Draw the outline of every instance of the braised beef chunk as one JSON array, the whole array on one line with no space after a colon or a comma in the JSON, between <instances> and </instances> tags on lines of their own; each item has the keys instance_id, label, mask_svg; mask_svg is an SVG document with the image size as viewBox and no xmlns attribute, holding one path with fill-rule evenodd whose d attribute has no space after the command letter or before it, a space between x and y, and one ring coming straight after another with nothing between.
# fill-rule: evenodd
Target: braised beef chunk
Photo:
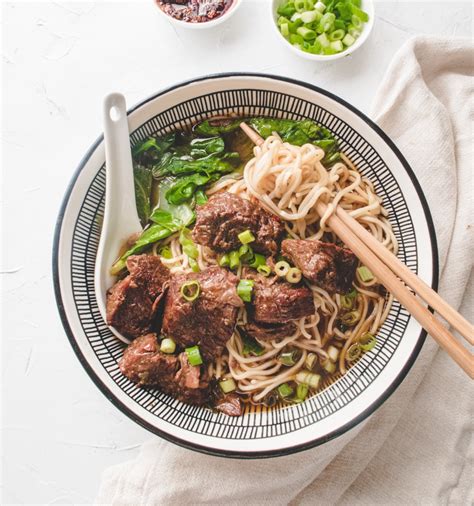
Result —
<instances>
[{"instance_id":1,"label":"braised beef chunk","mask_svg":"<svg viewBox=\"0 0 474 506\"><path fill-rule=\"evenodd\" d=\"M307 316L314 314L315 310L312 293L310 289L301 284L295 285L275 277L269 278L260 275L247 268L243 273L243 277L254 279L255 282L253 290L252 304L249 310L250 318L258 323L271 324L281 324Z\"/></svg>"},{"instance_id":2,"label":"braised beef chunk","mask_svg":"<svg viewBox=\"0 0 474 506\"><path fill-rule=\"evenodd\" d=\"M120 371L132 381L142 386L154 386L158 384L166 386L168 384L173 386L175 375L179 367L179 362L176 356L160 353L156 334L149 333L134 340L125 350L122 358L119 363Z\"/></svg>"},{"instance_id":3,"label":"braised beef chunk","mask_svg":"<svg viewBox=\"0 0 474 506\"><path fill-rule=\"evenodd\" d=\"M230 193L222 193L212 196L206 204L197 208L197 218L193 233L194 240L198 243L209 247L219 252L226 252L242 246L237 235L246 230L250 230L256 238L251 245L254 251L264 254L271 255L276 254L285 231L284 225L279 218L270 213L257 204Z\"/></svg>"},{"instance_id":4,"label":"braised beef chunk","mask_svg":"<svg viewBox=\"0 0 474 506\"><path fill-rule=\"evenodd\" d=\"M264 341L267 340L282 339L290 336L294 334L296 330L296 325L292 322L278 324L280 323L260 323L255 321L249 320L247 324L245 325L244 330L248 335L256 339Z\"/></svg>"},{"instance_id":5,"label":"braised beef chunk","mask_svg":"<svg viewBox=\"0 0 474 506\"><path fill-rule=\"evenodd\" d=\"M107 323L117 329L120 333L129 338L135 338L148 332L152 329L166 284L169 278L169 269L163 265L159 257L148 255L135 255L129 257L127 261L127 267L130 273L126 278L117 282L109 291L107 295Z\"/></svg>"},{"instance_id":6,"label":"braised beef chunk","mask_svg":"<svg viewBox=\"0 0 474 506\"><path fill-rule=\"evenodd\" d=\"M354 279L358 261L357 257L348 249L340 247L332 243L326 243L321 241L299 240L283 240L282 247L282 253L291 260L293 264L301 270L304 277L308 279L309 281L331 293L344 293L350 290Z\"/></svg>"},{"instance_id":7,"label":"braised beef chunk","mask_svg":"<svg viewBox=\"0 0 474 506\"><path fill-rule=\"evenodd\" d=\"M173 277L170 283L165 305L162 330L163 334L173 338L178 345L184 347L199 345L201 354L204 359L210 361L221 355L227 341L232 335L236 322L238 309L243 303L235 290L239 279L230 272L219 267L211 267L199 273L178 274ZM196 300L190 302L183 298L180 292L182 284L196 279L200 286L200 293Z\"/></svg>"},{"instance_id":8,"label":"braised beef chunk","mask_svg":"<svg viewBox=\"0 0 474 506\"><path fill-rule=\"evenodd\" d=\"M210 397L210 389L205 366L202 373L200 366L191 366L188 361L185 352L178 356L165 354L160 352L156 334L147 334L136 339L127 347L119 364L120 369L124 375L134 382L141 386L148 386L157 387L164 392L173 396L184 402L201 405L207 403Z\"/></svg>"},{"instance_id":9,"label":"braised beef chunk","mask_svg":"<svg viewBox=\"0 0 474 506\"><path fill-rule=\"evenodd\" d=\"M241 416L243 412L243 408L242 403L238 395L234 393L230 393L225 395L218 399L215 403L215 409L229 416Z\"/></svg>"}]
</instances>

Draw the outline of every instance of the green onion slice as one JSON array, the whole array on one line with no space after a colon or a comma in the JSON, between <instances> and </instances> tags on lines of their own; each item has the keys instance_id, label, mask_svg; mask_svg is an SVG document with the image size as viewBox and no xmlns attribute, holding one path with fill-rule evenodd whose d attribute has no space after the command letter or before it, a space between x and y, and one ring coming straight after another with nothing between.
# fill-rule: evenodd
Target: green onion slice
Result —
<instances>
[{"instance_id":1,"label":"green onion slice","mask_svg":"<svg viewBox=\"0 0 474 506\"><path fill-rule=\"evenodd\" d=\"M312 371L314 369L318 362L318 358L316 354L314 353L309 353L306 358L305 363L305 367L310 371Z\"/></svg>"},{"instance_id":2,"label":"green onion slice","mask_svg":"<svg viewBox=\"0 0 474 506\"><path fill-rule=\"evenodd\" d=\"M286 352L282 352L279 357L279 362L288 367L295 365L298 359L298 352L295 350L294 350Z\"/></svg>"},{"instance_id":3,"label":"green onion slice","mask_svg":"<svg viewBox=\"0 0 474 506\"><path fill-rule=\"evenodd\" d=\"M285 277L288 272L290 268L290 264L287 262L283 260L276 262L274 269L275 273L280 277Z\"/></svg>"},{"instance_id":4,"label":"green onion slice","mask_svg":"<svg viewBox=\"0 0 474 506\"><path fill-rule=\"evenodd\" d=\"M282 383L277 389L278 393L282 399L285 399L289 397L293 394L293 388L287 383Z\"/></svg>"},{"instance_id":5,"label":"green onion slice","mask_svg":"<svg viewBox=\"0 0 474 506\"><path fill-rule=\"evenodd\" d=\"M286 275L286 280L290 283L295 284L300 282L302 277L302 273L301 273L300 269L296 268L297 267L293 267L288 270L288 271Z\"/></svg>"},{"instance_id":6,"label":"green onion slice","mask_svg":"<svg viewBox=\"0 0 474 506\"><path fill-rule=\"evenodd\" d=\"M199 347L198 345L191 347L185 349L189 364L193 366L197 366L202 364L203 362L200 352Z\"/></svg>"},{"instance_id":7,"label":"green onion slice","mask_svg":"<svg viewBox=\"0 0 474 506\"><path fill-rule=\"evenodd\" d=\"M261 265L257 267L257 272L261 274L266 277L268 277L271 273L271 268L267 265Z\"/></svg>"},{"instance_id":8,"label":"green onion slice","mask_svg":"<svg viewBox=\"0 0 474 506\"><path fill-rule=\"evenodd\" d=\"M357 343L356 343L352 345L351 345L347 351L346 355L346 359L350 362L357 360L360 356L362 352L361 346Z\"/></svg>"},{"instance_id":9,"label":"green onion slice","mask_svg":"<svg viewBox=\"0 0 474 506\"><path fill-rule=\"evenodd\" d=\"M188 281L183 284L180 289L180 293L183 298L188 302L192 302L198 298L200 294L201 289L200 284L196 279L192 281Z\"/></svg>"},{"instance_id":10,"label":"green onion slice","mask_svg":"<svg viewBox=\"0 0 474 506\"><path fill-rule=\"evenodd\" d=\"M232 270L237 269L240 265L240 260L239 251L233 251L229 253L229 266Z\"/></svg>"},{"instance_id":11,"label":"green onion slice","mask_svg":"<svg viewBox=\"0 0 474 506\"><path fill-rule=\"evenodd\" d=\"M223 380L219 382L219 385L223 393L229 393L236 390L237 388L236 384L233 378L229 378Z\"/></svg>"},{"instance_id":12,"label":"green onion slice","mask_svg":"<svg viewBox=\"0 0 474 506\"><path fill-rule=\"evenodd\" d=\"M251 302L252 293L254 284L254 280L241 279L237 287L237 293L241 299L245 302Z\"/></svg>"},{"instance_id":13,"label":"green onion slice","mask_svg":"<svg viewBox=\"0 0 474 506\"><path fill-rule=\"evenodd\" d=\"M240 242L244 245L248 244L255 241L255 237L251 231L250 230L246 230L237 235Z\"/></svg>"},{"instance_id":14,"label":"green onion slice","mask_svg":"<svg viewBox=\"0 0 474 506\"><path fill-rule=\"evenodd\" d=\"M219 262L219 266L224 267L229 266L230 261L229 256L228 254L223 254L219 259L218 264Z\"/></svg>"},{"instance_id":15,"label":"green onion slice","mask_svg":"<svg viewBox=\"0 0 474 506\"><path fill-rule=\"evenodd\" d=\"M368 282L373 281L374 277L371 271L365 266L362 266L357 269L359 276L363 282Z\"/></svg>"},{"instance_id":16,"label":"green onion slice","mask_svg":"<svg viewBox=\"0 0 474 506\"><path fill-rule=\"evenodd\" d=\"M167 354L172 354L175 352L176 348L176 344L173 339L169 338L164 338L161 342L160 347L160 351Z\"/></svg>"},{"instance_id":17,"label":"green onion slice","mask_svg":"<svg viewBox=\"0 0 474 506\"><path fill-rule=\"evenodd\" d=\"M296 397L300 400L305 400L305 399L307 396L309 389L308 385L302 383L297 385L296 393Z\"/></svg>"},{"instance_id":18,"label":"green onion slice","mask_svg":"<svg viewBox=\"0 0 474 506\"><path fill-rule=\"evenodd\" d=\"M352 326L356 324L360 319L361 315L359 311L354 310L344 314L340 317L341 322L346 325Z\"/></svg>"},{"instance_id":19,"label":"green onion slice","mask_svg":"<svg viewBox=\"0 0 474 506\"><path fill-rule=\"evenodd\" d=\"M342 308L347 309L352 309L353 303L353 299L346 295L341 295L340 298L340 303Z\"/></svg>"},{"instance_id":20,"label":"green onion slice","mask_svg":"<svg viewBox=\"0 0 474 506\"><path fill-rule=\"evenodd\" d=\"M369 351L373 349L377 343L376 337L373 334L369 333L365 333L358 339L358 343L360 347L363 351Z\"/></svg>"},{"instance_id":21,"label":"green onion slice","mask_svg":"<svg viewBox=\"0 0 474 506\"><path fill-rule=\"evenodd\" d=\"M251 267L256 269L260 266L266 265L266 259L263 255L256 253L255 252L252 262L248 265Z\"/></svg>"},{"instance_id":22,"label":"green onion slice","mask_svg":"<svg viewBox=\"0 0 474 506\"><path fill-rule=\"evenodd\" d=\"M166 259L170 259L172 258L172 254L171 249L169 246L162 246L164 247L160 248L158 252L160 256L161 256Z\"/></svg>"},{"instance_id":23,"label":"green onion slice","mask_svg":"<svg viewBox=\"0 0 474 506\"><path fill-rule=\"evenodd\" d=\"M301 371L297 373L296 377L296 381L299 383L305 384L312 388L317 389L319 385L320 379L321 381L321 377L320 375L304 370L306 371Z\"/></svg>"}]
</instances>

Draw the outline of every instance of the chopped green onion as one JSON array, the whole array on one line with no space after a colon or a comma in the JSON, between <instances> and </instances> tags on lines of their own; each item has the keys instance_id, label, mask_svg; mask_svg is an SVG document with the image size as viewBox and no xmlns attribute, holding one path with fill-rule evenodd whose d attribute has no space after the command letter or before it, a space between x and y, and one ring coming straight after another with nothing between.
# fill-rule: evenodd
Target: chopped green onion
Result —
<instances>
[{"instance_id":1,"label":"chopped green onion","mask_svg":"<svg viewBox=\"0 0 474 506\"><path fill-rule=\"evenodd\" d=\"M310 371L312 371L317 364L318 362L318 358L316 354L314 353L309 353L306 358L305 361L305 367Z\"/></svg>"},{"instance_id":2,"label":"chopped green onion","mask_svg":"<svg viewBox=\"0 0 474 506\"><path fill-rule=\"evenodd\" d=\"M350 362L357 360L360 356L362 351L361 347L358 343L354 343L356 344L351 345L347 351L346 355L346 359Z\"/></svg>"},{"instance_id":3,"label":"chopped green onion","mask_svg":"<svg viewBox=\"0 0 474 506\"><path fill-rule=\"evenodd\" d=\"M200 293L200 283L196 280L186 282L181 286L180 291L182 297L187 301L192 302L197 299Z\"/></svg>"},{"instance_id":4,"label":"chopped green onion","mask_svg":"<svg viewBox=\"0 0 474 506\"><path fill-rule=\"evenodd\" d=\"M249 262L253 259L254 255L253 251L249 245L245 244L240 247L238 251L241 263L245 263Z\"/></svg>"},{"instance_id":5,"label":"chopped green onion","mask_svg":"<svg viewBox=\"0 0 474 506\"><path fill-rule=\"evenodd\" d=\"M193 272L200 272L199 264L198 263L194 258L188 256L189 264Z\"/></svg>"},{"instance_id":6,"label":"chopped green onion","mask_svg":"<svg viewBox=\"0 0 474 506\"><path fill-rule=\"evenodd\" d=\"M336 364L332 361L328 359L323 361L322 360L321 366L322 364L323 369L330 374L333 374L336 370Z\"/></svg>"},{"instance_id":7,"label":"chopped green onion","mask_svg":"<svg viewBox=\"0 0 474 506\"><path fill-rule=\"evenodd\" d=\"M352 326L356 324L360 319L361 315L359 311L355 310L344 314L340 317L341 322L346 325Z\"/></svg>"},{"instance_id":8,"label":"chopped green onion","mask_svg":"<svg viewBox=\"0 0 474 506\"><path fill-rule=\"evenodd\" d=\"M191 347L185 349L189 364L193 366L197 366L202 364L203 362L200 352L198 345Z\"/></svg>"},{"instance_id":9,"label":"chopped green onion","mask_svg":"<svg viewBox=\"0 0 474 506\"><path fill-rule=\"evenodd\" d=\"M357 39L360 35L361 32L352 25L351 24L348 28L348 34L352 36L355 39Z\"/></svg>"},{"instance_id":10,"label":"chopped green onion","mask_svg":"<svg viewBox=\"0 0 474 506\"><path fill-rule=\"evenodd\" d=\"M171 249L169 246L163 246L158 252L160 256L161 256L166 259L170 259L172 258L172 254Z\"/></svg>"},{"instance_id":11,"label":"chopped green onion","mask_svg":"<svg viewBox=\"0 0 474 506\"><path fill-rule=\"evenodd\" d=\"M239 252L237 251L233 251L229 253L229 267L233 270L238 268L240 264L240 259Z\"/></svg>"},{"instance_id":12,"label":"chopped green onion","mask_svg":"<svg viewBox=\"0 0 474 506\"><path fill-rule=\"evenodd\" d=\"M323 33L316 38L316 39L321 46L322 48L329 47L330 43L330 42L326 34L324 33Z\"/></svg>"},{"instance_id":13,"label":"chopped green onion","mask_svg":"<svg viewBox=\"0 0 474 506\"><path fill-rule=\"evenodd\" d=\"M362 26L362 23L367 22L369 21L369 17L367 13L362 10L351 4L350 6L353 14L352 18L352 22L355 26L354 19L355 17L359 19Z\"/></svg>"},{"instance_id":14,"label":"chopped green onion","mask_svg":"<svg viewBox=\"0 0 474 506\"><path fill-rule=\"evenodd\" d=\"M337 52L339 52L343 51L344 48L343 47L342 41L338 40L337 41L331 42L330 45L331 49L332 49Z\"/></svg>"},{"instance_id":15,"label":"chopped green onion","mask_svg":"<svg viewBox=\"0 0 474 506\"><path fill-rule=\"evenodd\" d=\"M235 382L233 378L229 378L219 382L219 385L222 391L226 394L236 390L237 387Z\"/></svg>"},{"instance_id":16,"label":"chopped green onion","mask_svg":"<svg viewBox=\"0 0 474 506\"><path fill-rule=\"evenodd\" d=\"M351 35L348 33L347 33L342 40L343 44L347 46L348 47L354 44L355 40L355 38Z\"/></svg>"},{"instance_id":17,"label":"chopped green onion","mask_svg":"<svg viewBox=\"0 0 474 506\"><path fill-rule=\"evenodd\" d=\"M330 359L334 362L336 362L338 358L340 350L334 346L330 345L327 350L328 355Z\"/></svg>"},{"instance_id":18,"label":"chopped green onion","mask_svg":"<svg viewBox=\"0 0 474 506\"><path fill-rule=\"evenodd\" d=\"M304 40L308 40L315 39L316 35L316 33L315 31L303 26L297 29L297 33L302 36Z\"/></svg>"},{"instance_id":19,"label":"chopped green onion","mask_svg":"<svg viewBox=\"0 0 474 506\"><path fill-rule=\"evenodd\" d=\"M245 334L242 337L242 341L244 345L242 353L245 357L250 355L255 356L260 356L266 351L256 340Z\"/></svg>"},{"instance_id":20,"label":"chopped green onion","mask_svg":"<svg viewBox=\"0 0 474 506\"><path fill-rule=\"evenodd\" d=\"M300 18L305 24L309 24L320 19L321 18L321 14L318 10L314 10L312 11L306 11L301 14L301 18Z\"/></svg>"},{"instance_id":21,"label":"chopped green onion","mask_svg":"<svg viewBox=\"0 0 474 506\"><path fill-rule=\"evenodd\" d=\"M319 25L320 29L324 32L326 32L330 31L334 23L336 18L334 14L329 12L325 13L327 14L324 14L319 23Z\"/></svg>"},{"instance_id":22,"label":"chopped green onion","mask_svg":"<svg viewBox=\"0 0 474 506\"><path fill-rule=\"evenodd\" d=\"M370 270L365 266L362 266L357 269L359 276L363 282L369 282L373 280L374 276Z\"/></svg>"},{"instance_id":23,"label":"chopped green onion","mask_svg":"<svg viewBox=\"0 0 474 506\"><path fill-rule=\"evenodd\" d=\"M293 393L293 388L289 385L286 383L284 383L280 385L277 390L280 397L284 399L290 397Z\"/></svg>"},{"instance_id":24,"label":"chopped green onion","mask_svg":"<svg viewBox=\"0 0 474 506\"><path fill-rule=\"evenodd\" d=\"M300 21L302 24L301 18L302 14L298 12L296 12L292 15L291 20L291 22L296 23L294 22Z\"/></svg>"},{"instance_id":25,"label":"chopped green onion","mask_svg":"<svg viewBox=\"0 0 474 506\"><path fill-rule=\"evenodd\" d=\"M176 344L173 339L169 338L166 338L161 341L160 347L160 351L166 354L172 354L175 352L176 348Z\"/></svg>"},{"instance_id":26,"label":"chopped green onion","mask_svg":"<svg viewBox=\"0 0 474 506\"><path fill-rule=\"evenodd\" d=\"M336 30L335 30L329 34L329 40L334 41L342 40L345 34L345 31L342 29L338 29Z\"/></svg>"},{"instance_id":27,"label":"chopped green onion","mask_svg":"<svg viewBox=\"0 0 474 506\"><path fill-rule=\"evenodd\" d=\"M341 295L340 298L340 303L342 308L347 309L352 309L353 305L353 299L346 295Z\"/></svg>"},{"instance_id":28,"label":"chopped green onion","mask_svg":"<svg viewBox=\"0 0 474 506\"><path fill-rule=\"evenodd\" d=\"M256 253L255 252L252 262L248 265L251 267L256 269L260 266L266 265L266 259L263 255Z\"/></svg>"},{"instance_id":29,"label":"chopped green onion","mask_svg":"<svg viewBox=\"0 0 474 506\"><path fill-rule=\"evenodd\" d=\"M326 9L326 5L321 1L317 1L317 3L315 5L315 9L322 13Z\"/></svg>"},{"instance_id":30,"label":"chopped green onion","mask_svg":"<svg viewBox=\"0 0 474 506\"><path fill-rule=\"evenodd\" d=\"M281 353L278 359L280 363L281 363L286 366L290 367L294 365L295 365L297 357L297 353L294 349L293 351Z\"/></svg>"},{"instance_id":31,"label":"chopped green onion","mask_svg":"<svg viewBox=\"0 0 474 506\"><path fill-rule=\"evenodd\" d=\"M344 21L340 19L336 19L334 23L334 26L335 30L339 30L341 29L344 31L346 31L346 25Z\"/></svg>"},{"instance_id":32,"label":"chopped green onion","mask_svg":"<svg viewBox=\"0 0 474 506\"><path fill-rule=\"evenodd\" d=\"M290 268L290 264L287 262L283 260L281 260L275 264L274 270L276 274L280 277L285 277L288 272Z\"/></svg>"},{"instance_id":33,"label":"chopped green onion","mask_svg":"<svg viewBox=\"0 0 474 506\"><path fill-rule=\"evenodd\" d=\"M352 24L354 27L354 28L358 29L362 27L362 21L357 15L353 15L351 19Z\"/></svg>"},{"instance_id":34,"label":"chopped green onion","mask_svg":"<svg viewBox=\"0 0 474 506\"><path fill-rule=\"evenodd\" d=\"M307 396L309 390L308 385L302 383L297 385L296 393L296 397L301 400L305 400L305 399Z\"/></svg>"},{"instance_id":35,"label":"chopped green onion","mask_svg":"<svg viewBox=\"0 0 474 506\"><path fill-rule=\"evenodd\" d=\"M374 335L370 333L365 333L358 339L358 343L361 349L366 352L372 350L375 346L377 342L377 341Z\"/></svg>"},{"instance_id":36,"label":"chopped green onion","mask_svg":"<svg viewBox=\"0 0 474 506\"><path fill-rule=\"evenodd\" d=\"M288 270L288 271L286 275L286 280L290 283L295 284L300 282L302 277L302 273L301 273L300 269L296 268L297 267L293 267Z\"/></svg>"},{"instance_id":37,"label":"chopped green onion","mask_svg":"<svg viewBox=\"0 0 474 506\"><path fill-rule=\"evenodd\" d=\"M289 24L287 23L285 23L280 26L280 30L282 34L285 38L288 38L290 33L289 26Z\"/></svg>"},{"instance_id":38,"label":"chopped green onion","mask_svg":"<svg viewBox=\"0 0 474 506\"><path fill-rule=\"evenodd\" d=\"M179 238L179 241L182 246L183 252L189 257L194 259L198 259L199 254L198 250L194 242L191 238L191 232L189 229L183 228L181 231Z\"/></svg>"},{"instance_id":39,"label":"chopped green onion","mask_svg":"<svg viewBox=\"0 0 474 506\"><path fill-rule=\"evenodd\" d=\"M254 280L241 279L237 287L237 293L241 299L245 302L251 302L252 293L254 284Z\"/></svg>"},{"instance_id":40,"label":"chopped green onion","mask_svg":"<svg viewBox=\"0 0 474 506\"><path fill-rule=\"evenodd\" d=\"M294 2L294 6L297 12L303 12L309 10L311 10L314 6L313 1L309 0L295 0Z\"/></svg>"},{"instance_id":41,"label":"chopped green onion","mask_svg":"<svg viewBox=\"0 0 474 506\"><path fill-rule=\"evenodd\" d=\"M244 245L248 244L254 241L255 241L255 237L250 230L246 230L237 235L240 242Z\"/></svg>"},{"instance_id":42,"label":"chopped green onion","mask_svg":"<svg viewBox=\"0 0 474 506\"><path fill-rule=\"evenodd\" d=\"M302 45L304 44L304 40L302 36L298 34L291 34L290 37L290 41L293 45L297 44Z\"/></svg>"},{"instance_id":43,"label":"chopped green onion","mask_svg":"<svg viewBox=\"0 0 474 506\"><path fill-rule=\"evenodd\" d=\"M195 201L197 205L204 205L206 202L207 204L208 199L206 195L203 190L197 190L195 193Z\"/></svg>"},{"instance_id":44,"label":"chopped green onion","mask_svg":"<svg viewBox=\"0 0 474 506\"><path fill-rule=\"evenodd\" d=\"M298 383L302 383L307 385L312 388L317 389L319 385L320 379L321 381L321 376L317 374L309 372L310 371L299 371L296 376L296 380Z\"/></svg>"},{"instance_id":45,"label":"chopped green onion","mask_svg":"<svg viewBox=\"0 0 474 506\"><path fill-rule=\"evenodd\" d=\"M224 267L229 266L230 261L229 256L228 254L223 254L219 259L218 264L219 262L219 266Z\"/></svg>"},{"instance_id":46,"label":"chopped green onion","mask_svg":"<svg viewBox=\"0 0 474 506\"><path fill-rule=\"evenodd\" d=\"M266 277L268 277L269 276L271 272L271 268L267 265L261 265L257 267L257 272L261 274Z\"/></svg>"}]
</instances>

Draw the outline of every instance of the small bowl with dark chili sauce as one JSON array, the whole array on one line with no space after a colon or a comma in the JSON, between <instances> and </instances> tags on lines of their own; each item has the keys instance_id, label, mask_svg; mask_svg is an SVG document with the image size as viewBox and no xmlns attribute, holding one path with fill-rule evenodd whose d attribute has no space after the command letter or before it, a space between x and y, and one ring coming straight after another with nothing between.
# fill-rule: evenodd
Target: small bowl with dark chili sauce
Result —
<instances>
[{"instance_id":1,"label":"small bowl with dark chili sauce","mask_svg":"<svg viewBox=\"0 0 474 506\"><path fill-rule=\"evenodd\" d=\"M189 28L208 28L221 23L232 15L240 4L242 0L154 0L160 12L177 25Z\"/></svg>"}]
</instances>

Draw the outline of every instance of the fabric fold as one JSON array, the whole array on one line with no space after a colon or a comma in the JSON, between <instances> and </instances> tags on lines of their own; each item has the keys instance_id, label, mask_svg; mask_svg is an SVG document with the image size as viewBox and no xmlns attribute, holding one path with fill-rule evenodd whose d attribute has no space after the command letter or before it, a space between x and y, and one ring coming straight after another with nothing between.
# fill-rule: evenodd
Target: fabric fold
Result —
<instances>
[{"instance_id":1,"label":"fabric fold","mask_svg":"<svg viewBox=\"0 0 474 506\"><path fill-rule=\"evenodd\" d=\"M290 456L258 461L243 461L207 456L183 449L157 438L144 445L137 459L105 470L96 504L131 505L226 504L273 505L338 504L342 505L465 504L473 502L469 478L469 456L473 454L466 436L472 429L471 417L472 397L469 381L432 339L428 338L413 368L393 395L367 420L342 436L320 447ZM463 303L463 314L472 321L472 265L474 240L472 230L472 182L474 98L474 46L470 41L417 37L404 45L394 58L374 100L372 117L401 150L416 174L432 212L438 240L441 273L439 291L443 298L457 308Z\"/></svg>"}]
</instances>

